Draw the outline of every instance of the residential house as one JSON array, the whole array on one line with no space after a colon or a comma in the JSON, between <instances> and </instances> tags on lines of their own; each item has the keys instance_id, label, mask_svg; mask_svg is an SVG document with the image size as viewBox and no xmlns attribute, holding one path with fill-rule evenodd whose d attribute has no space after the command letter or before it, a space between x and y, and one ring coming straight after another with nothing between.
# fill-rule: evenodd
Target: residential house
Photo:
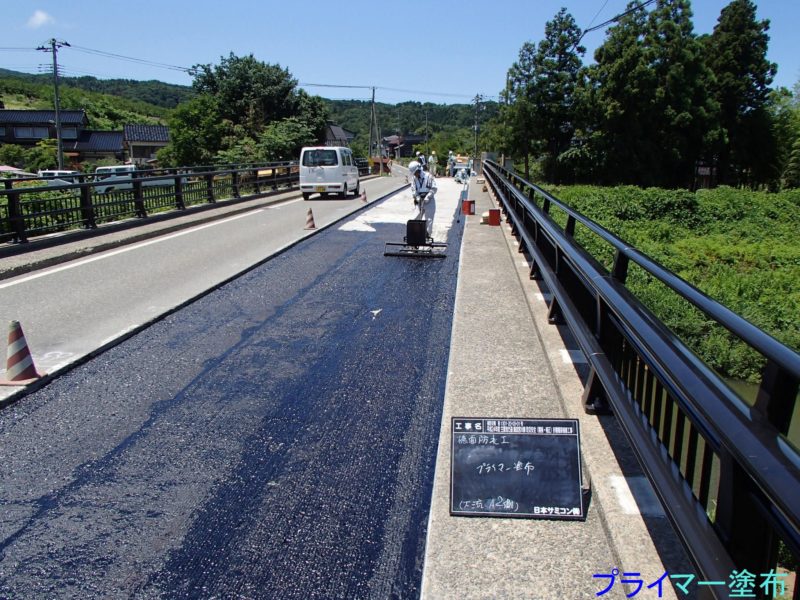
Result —
<instances>
[{"instance_id":1,"label":"residential house","mask_svg":"<svg viewBox=\"0 0 800 600\"><path fill-rule=\"evenodd\" d=\"M346 130L340 126L334 123L329 121L326 125L324 133L324 144L327 146L349 146L352 141L355 137L354 133Z\"/></svg>"},{"instance_id":2,"label":"residential house","mask_svg":"<svg viewBox=\"0 0 800 600\"><path fill-rule=\"evenodd\" d=\"M0 109L0 143L21 145L27 148L34 147L41 139L57 139L55 110L38 110ZM60 116L63 143L78 141L81 132L88 126L88 119L84 110L61 110Z\"/></svg>"},{"instance_id":3,"label":"residential house","mask_svg":"<svg viewBox=\"0 0 800 600\"><path fill-rule=\"evenodd\" d=\"M170 140L168 127L163 125L149 125L131 124L124 126L123 137L123 144L131 163L142 165L155 160L157 151L162 148L168 145Z\"/></svg>"},{"instance_id":4,"label":"residential house","mask_svg":"<svg viewBox=\"0 0 800 600\"><path fill-rule=\"evenodd\" d=\"M65 161L69 164L76 164L89 160L112 159L118 162L129 161L139 163L143 163L154 158L157 150L167 145L169 141L169 132L167 126L155 125L126 125L122 131L105 131L88 129L88 119L85 110L61 110L60 114L62 137L62 145ZM54 110L0 109L0 144L16 144L29 148L34 147L41 139L57 139Z\"/></svg>"},{"instance_id":5,"label":"residential house","mask_svg":"<svg viewBox=\"0 0 800 600\"><path fill-rule=\"evenodd\" d=\"M405 157L410 157L414 155L413 146L424 143L426 139L425 135L407 134L402 135L394 135L382 138L383 145L388 151L390 155L396 158Z\"/></svg>"}]
</instances>

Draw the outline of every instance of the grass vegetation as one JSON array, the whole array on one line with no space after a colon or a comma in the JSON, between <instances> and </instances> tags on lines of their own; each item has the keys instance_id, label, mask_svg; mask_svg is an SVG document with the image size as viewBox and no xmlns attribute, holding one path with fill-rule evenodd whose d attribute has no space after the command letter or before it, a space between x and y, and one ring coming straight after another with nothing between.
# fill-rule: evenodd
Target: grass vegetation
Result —
<instances>
[{"instance_id":1,"label":"grass vegetation","mask_svg":"<svg viewBox=\"0 0 800 600\"><path fill-rule=\"evenodd\" d=\"M772 193L722 187L694 192L685 190L645 189L627 186L608 188L589 186L551 186L548 191L581 213L592 219L702 291L796 351L800 349L800 193L798 189ZM709 364L726 377L757 382L763 363L762 358L640 269L631 269L628 284L632 291L683 340ZM576 232L577 239L608 268L611 263L611 252L592 234L579 228Z\"/></svg>"}]
</instances>

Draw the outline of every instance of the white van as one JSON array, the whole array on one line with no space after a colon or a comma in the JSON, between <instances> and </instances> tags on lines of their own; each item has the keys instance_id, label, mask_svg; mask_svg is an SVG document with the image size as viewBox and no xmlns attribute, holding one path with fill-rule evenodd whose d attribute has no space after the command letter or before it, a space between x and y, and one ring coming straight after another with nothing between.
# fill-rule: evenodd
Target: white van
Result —
<instances>
[{"instance_id":1,"label":"white van","mask_svg":"<svg viewBox=\"0 0 800 600\"><path fill-rule=\"evenodd\" d=\"M121 190L128 190L133 189L133 173L137 171L136 165L115 165L113 166L102 166L96 168L94 180L97 182L103 181L103 185L98 185L94 186L95 193L103 194ZM174 184L174 178L171 176L166 176L159 178L143 179L142 186L168 186Z\"/></svg>"},{"instance_id":2,"label":"white van","mask_svg":"<svg viewBox=\"0 0 800 600\"><path fill-rule=\"evenodd\" d=\"M319 193L325 198L330 194L336 194L340 197L345 197L351 191L357 197L360 190L358 169L350 149L346 147L328 146L318 146L316 147L306 147L301 150L299 178L301 192L304 200L308 200L312 193Z\"/></svg>"},{"instance_id":3,"label":"white van","mask_svg":"<svg viewBox=\"0 0 800 600\"><path fill-rule=\"evenodd\" d=\"M75 183L79 183L79 178L80 172L75 170L41 170L36 173L38 177L48 178L53 177L58 179L48 179L46 182L47 185L65 185Z\"/></svg>"}]
</instances>

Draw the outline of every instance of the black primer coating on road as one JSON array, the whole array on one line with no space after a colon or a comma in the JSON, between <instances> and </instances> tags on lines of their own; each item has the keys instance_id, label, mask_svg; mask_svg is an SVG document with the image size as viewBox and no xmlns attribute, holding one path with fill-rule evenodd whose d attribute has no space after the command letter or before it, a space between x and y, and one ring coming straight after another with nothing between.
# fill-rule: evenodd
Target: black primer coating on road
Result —
<instances>
[{"instance_id":1,"label":"black primer coating on road","mask_svg":"<svg viewBox=\"0 0 800 600\"><path fill-rule=\"evenodd\" d=\"M0 598L417 598L445 383L461 233L460 225L450 230L448 258L437 261L383 257L384 241L402 239L402 225L378 225L375 233L326 230L165 319L0 412Z\"/></svg>"}]
</instances>

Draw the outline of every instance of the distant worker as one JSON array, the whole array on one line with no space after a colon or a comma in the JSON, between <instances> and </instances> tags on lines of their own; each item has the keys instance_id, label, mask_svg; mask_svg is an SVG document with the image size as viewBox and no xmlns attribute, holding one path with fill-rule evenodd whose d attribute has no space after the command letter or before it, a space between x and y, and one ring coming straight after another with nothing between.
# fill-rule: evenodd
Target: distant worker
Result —
<instances>
[{"instance_id":1,"label":"distant worker","mask_svg":"<svg viewBox=\"0 0 800 600\"><path fill-rule=\"evenodd\" d=\"M456 160L453 151L451 150L448 155L447 163L448 171L448 177L454 177L454 172Z\"/></svg>"},{"instance_id":2,"label":"distant worker","mask_svg":"<svg viewBox=\"0 0 800 600\"><path fill-rule=\"evenodd\" d=\"M411 188L415 206L419 209L417 219L426 220L426 229L428 238L432 238L433 221L436 209L435 196L438 188L435 179L430 173L424 172L420 164L413 160L409 165L409 171L412 177L411 184Z\"/></svg>"},{"instance_id":3,"label":"distant worker","mask_svg":"<svg viewBox=\"0 0 800 600\"><path fill-rule=\"evenodd\" d=\"M431 174L435 177L437 176L437 167L438 161L435 150L431 154L428 158L428 169Z\"/></svg>"},{"instance_id":4,"label":"distant worker","mask_svg":"<svg viewBox=\"0 0 800 600\"><path fill-rule=\"evenodd\" d=\"M427 164L426 159L424 154L423 154L419 151L417 151L416 156L416 160L419 164L420 166L423 170L427 170Z\"/></svg>"}]
</instances>

